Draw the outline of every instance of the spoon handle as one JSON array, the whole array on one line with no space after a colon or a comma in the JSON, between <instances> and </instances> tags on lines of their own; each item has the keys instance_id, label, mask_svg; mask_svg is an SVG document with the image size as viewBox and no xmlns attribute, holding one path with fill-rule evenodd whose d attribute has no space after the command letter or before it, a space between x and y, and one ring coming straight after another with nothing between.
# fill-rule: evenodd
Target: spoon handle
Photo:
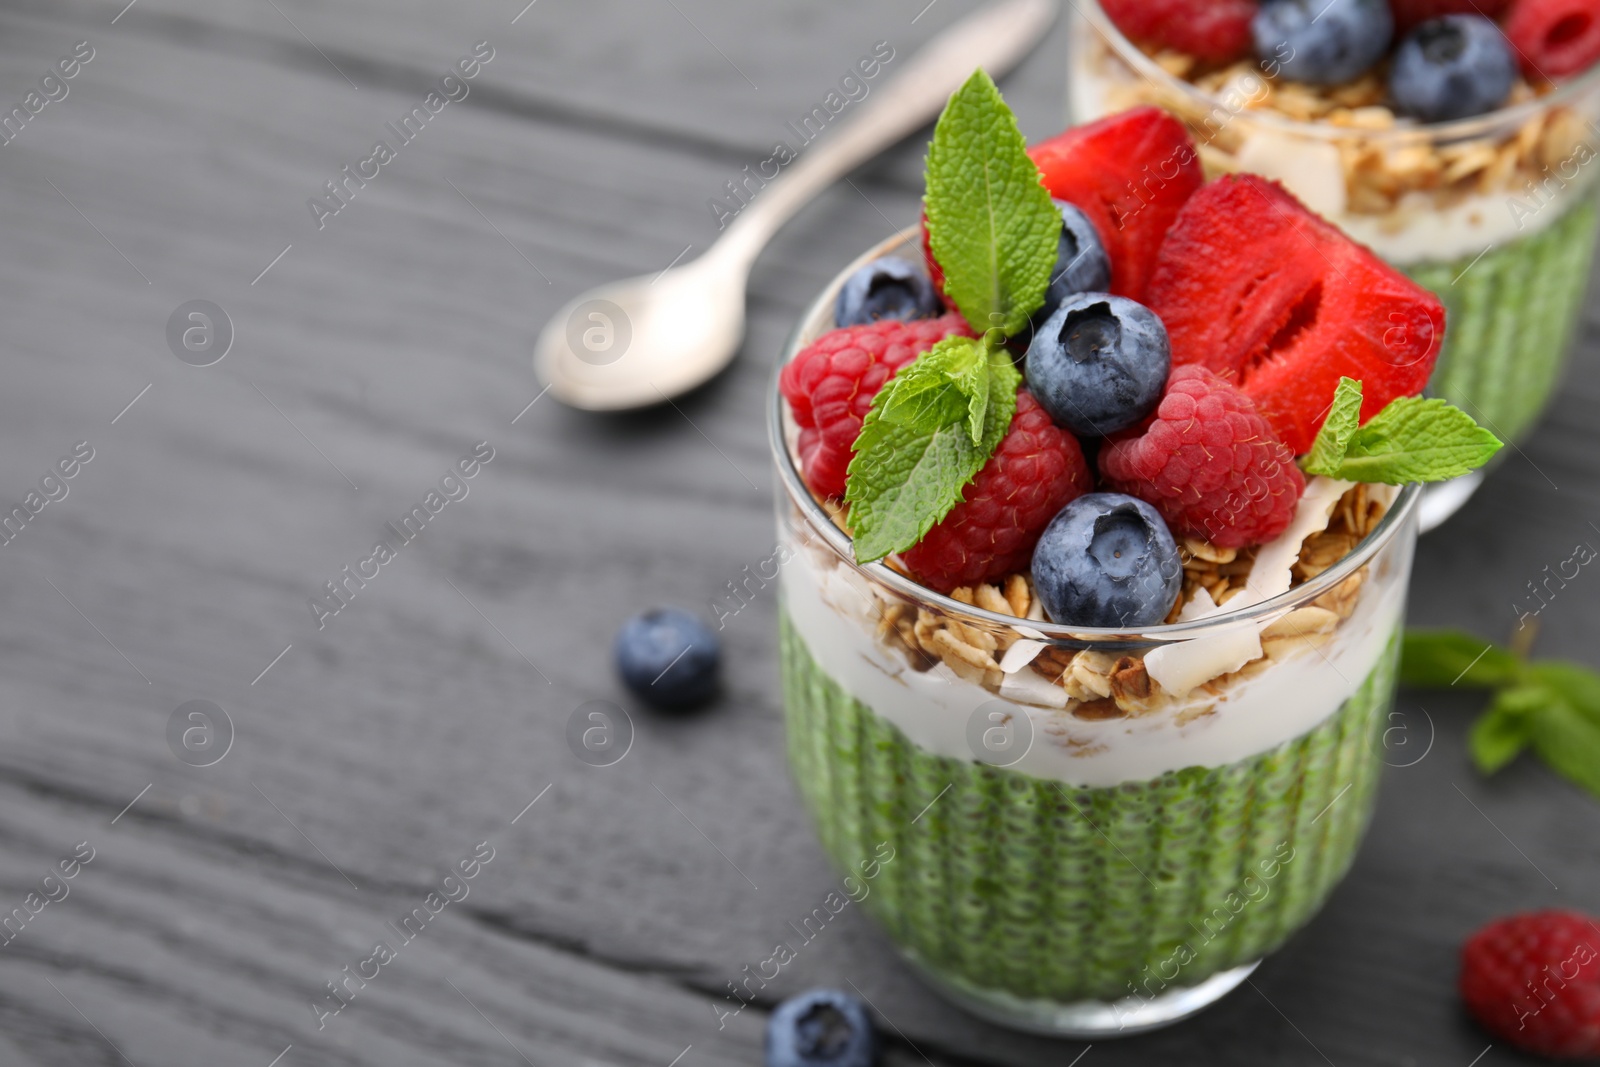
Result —
<instances>
[{"instance_id":1,"label":"spoon handle","mask_svg":"<svg viewBox=\"0 0 1600 1067\"><path fill-rule=\"evenodd\" d=\"M799 159L765 185L731 223L715 247L716 252L751 263L778 229L814 196L863 163L921 127L937 115L949 96L980 66L996 77L1011 67L1039 41L1057 15L1057 0L1001 0L951 25L929 41L889 81L854 108L844 121L813 145L799 147Z\"/></svg>"}]
</instances>

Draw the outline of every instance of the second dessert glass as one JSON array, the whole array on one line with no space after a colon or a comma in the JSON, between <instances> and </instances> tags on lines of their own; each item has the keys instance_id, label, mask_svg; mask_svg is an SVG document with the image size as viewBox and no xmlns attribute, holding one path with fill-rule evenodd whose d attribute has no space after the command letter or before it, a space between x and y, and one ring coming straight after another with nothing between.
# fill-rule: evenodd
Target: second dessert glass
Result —
<instances>
[{"instance_id":1,"label":"second dessert glass","mask_svg":"<svg viewBox=\"0 0 1600 1067\"><path fill-rule=\"evenodd\" d=\"M1196 79L1187 58L1172 52L1148 55L1121 33L1094 0L1080 0L1071 17L1068 108L1071 122L1083 122L1145 103L1163 107L1182 119L1194 134L1208 176L1245 170L1278 180L1314 210L1437 294L1447 307L1448 328L1430 388L1511 443L1524 440L1556 391L1589 279L1597 226L1596 181L1600 168L1595 122L1600 118L1600 67L1538 95L1524 87L1512 104L1482 116L1445 123L1415 124L1369 102L1381 96L1381 86L1367 79L1316 98L1303 86L1274 82L1247 60ZM1482 476L1478 473L1430 488L1423 521L1426 530L1463 502Z\"/></svg>"},{"instance_id":2,"label":"second dessert glass","mask_svg":"<svg viewBox=\"0 0 1600 1067\"><path fill-rule=\"evenodd\" d=\"M1247 560L1190 542L1184 576L1239 609L1128 633L1047 623L1024 578L943 597L883 564L856 565L847 537L806 489L793 457L794 427L775 388L769 418L777 474L783 677L790 764L825 848L839 868L873 881L863 903L914 967L946 996L994 1022L1048 1034L1086 1036L1136 1032L1173 1022L1222 997L1315 913L1348 869L1373 811L1415 537L1417 492L1312 479L1290 535ZM784 361L832 325L833 295L851 270L904 246L906 234L873 250L836 279L803 319ZM1271 574L1300 582L1277 596Z\"/></svg>"}]
</instances>

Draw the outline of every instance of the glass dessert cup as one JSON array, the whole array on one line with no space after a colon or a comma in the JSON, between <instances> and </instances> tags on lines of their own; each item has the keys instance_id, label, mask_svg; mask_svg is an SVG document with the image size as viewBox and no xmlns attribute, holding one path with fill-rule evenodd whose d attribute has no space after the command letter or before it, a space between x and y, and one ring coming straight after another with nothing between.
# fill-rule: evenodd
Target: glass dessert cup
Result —
<instances>
[{"instance_id":1,"label":"glass dessert cup","mask_svg":"<svg viewBox=\"0 0 1600 1067\"><path fill-rule=\"evenodd\" d=\"M1417 489L1345 493L1345 482L1321 490L1348 536L1300 586L1235 611L1132 633L1051 625L1020 575L960 599L938 594L884 564L855 565L847 537L805 487L792 455L793 424L774 388L770 437L777 468L782 666L790 765L825 849L841 869L872 882L863 903L918 973L949 999L1000 1024L1053 1035L1088 1037L1136 1032L1175 1022L1222 997L1317 911L1348 869L1373 811L1417 524ZM914 230L880 246L846 270L811 308L785 353L785 361L831 326L834 292L851 271L914 240ZM1206 581L1238 570L1225 550L1184 564ZM1271 573L1265 546L1251 567ZM1187 663L1193 688L1179 696Z\"/></svg>"},{"instance_id":2,"label":"glass dessert cup","mask_svg":"<svg viewBox=\"0 0 1600 1067\"><path fill-rule=\"evenodd\" d=\"M1078 124L1142 104L1160 105L1182 119L1194 135L1207 176L1246 170L1280 181L1310 207L1439 296L1447 308L1448 329L1428 392L1446 398L1511 444L1525 439L1553 396L1562 374L1590 275L1597 224L1595 188L1600 152L1593 123L1600 117L1600 67L1548 92L1471 119L1421 125L1396 119L1386 108L1347 106L1332 117L1302 120L1284 112L1312 113L1302 87L1276 85L1246 60L1197 84L1179 75L1188 64L1174 53L1149 56L1119 32L1095 0L1082 0L1071 15L1068 113ZM1483 476L1478 472L1428 489L1422 508L1422 529L1431 529L1464 503ZM1351 104L1372 96L1352 88Z\"/></svg>"}]
</instances>

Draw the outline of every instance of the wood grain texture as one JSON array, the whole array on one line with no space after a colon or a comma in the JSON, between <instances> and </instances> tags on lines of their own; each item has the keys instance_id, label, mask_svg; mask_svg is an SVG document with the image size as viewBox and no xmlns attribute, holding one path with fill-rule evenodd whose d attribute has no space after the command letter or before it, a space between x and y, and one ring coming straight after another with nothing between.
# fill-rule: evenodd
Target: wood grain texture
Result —
<instances>
[{"instance_id":1,"label":"wood grain texture","mask_svg":"<svg viewBox=\"0 0 1600 1067\"><path fill-rule=\"evenodd\" d=\"M614 768L584 767L565 748L566 718L589 698L628 703L609 673L608 639L621 618L650 602L704 606L743 566L769 556L774 539L763 411L774 356L809 296L862 248L916 217L922 146L908 142L823 196L778 238L755 271L745 354L722 377L676 406L625 417L583 416L536 397L530 342L549 314L591 284L664 266L716 237L706 202L879 38L905 54L973 3L838 4L631 0L520 3L410 4L163 0L18 0L0 13L0 101L16 101L76 40L90 40L96 58L0 155L0 314L0 501L18 497L78 440L96 457L0 557L0 905L10 909L75 842L91 841L97 857L0 955L0 1063L251 1066L341 1064L728 1064L757 1062L764 1005L812 983L857 984L888 1021L893 1063L1064 1064L1083 1047L1004 1033L945 1007L903 970L884 940L854 912L805 950L764 1001L718 1029L720 994L834 884L786 777L777 694L774 603L761 599L729 623L727 697L703 714L672 720L637 711L635 748ZM1599 808L1532 764L1480 782L1461 747L1473 700L1429 694L1400 705L1426 759L1388 774L1381 810L1355 871L1323 915L1240 991L1190 1025L1145 1038L1097 1045L1084 1063L1468 1064L1487 1043L1455 1010L1452 955L1463 934L1492 914L1540 902L1597 907ZM1413 616L1503 637L1524 584L1600 521L1600 467L1592 427L1600 337L1592 308L1567 386L1543 429L1419 555ZM497 49L466 101L450 105L320 232L304 205L478 39ZM310 1001L480 840L497 856L454 903L319 1032ZM363 555L478 440L496 458L320 632L305 601ZM1004 85L1030 135L1053 133L1063 113L1060 28ZM172 709L193 698L221 703L237 728L232 751L208 769L180 764L164 737ZM237 336L224 361L196 369L168 352L164 325L177 305L200 297L225 307ZM1579 581L1544 613L1541 651L1594 661L1596 596Z\"/></svg>"}]
</instances>

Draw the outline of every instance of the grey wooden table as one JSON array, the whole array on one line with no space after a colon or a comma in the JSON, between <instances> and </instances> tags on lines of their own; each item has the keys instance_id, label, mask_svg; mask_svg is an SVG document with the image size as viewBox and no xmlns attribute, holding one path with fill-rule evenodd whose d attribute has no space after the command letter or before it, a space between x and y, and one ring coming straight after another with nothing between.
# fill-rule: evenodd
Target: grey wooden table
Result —
<instances>
[{"instance_id":1,"label":"grey wooden table","mask_svg":"<svg viewBox=\"0 0 1600 1067\"><path fill-rule=\"evenodd\" d=\"M1067 1064L1084 1047L1003 1033L944 1006L910 976L862 916L847 910L751 1008L718 1023L724 985L760 959L834 884L784 771L771 597L728 622L726 699L700 715L668 720L636 709L633 750L608 769L582 765L564 743L568 716L587 699L628 702L609 673L608 638L622 617L653 601L705 606L774 544L762 405L774 356L807 297L861 248L915 218L922 146L909 142L822 197L766 253L753 278L749 343L730 372L674 408L600 419L537 400L530 341L547 316L581 289L704 250L718 231L708 203L881 39L902 56L971 6L965 0L738 4L699 0L476 0L429 4L348 0L11 0L0 13L0 105L45 100L0 149L0 498L10 510L81 441L94 455L0 554L0 913L55 895L0 947L0 1064L9 1065L600 1064L697 1067L757 1062L765 1011L785 992L853 981L886 1020L893 1063ZM1406 696L1379 815L1354 872L1324 913L1240 991L1194 1022L1150 1037L1097 1044L1081 1063L1469 1064L1489 1043L1461 1017L1452 990L1457 943L1488 916L1541 903L1600 906L1600 806L1528 763L1482 782L1463 755L1470 696ZM1419 557L1413 617L1504 637L1526 583L1600 533L1596 324L1592 310L1568 384L1543 428ZM494 458L320 628L307 600L360 561L480 441ZM489 849L475 876L335 1014L326 984L357 968L460 862ZM1003 84L1031 136L1052 134L1064 118L1061 29ZM1593 661L1599 605L1585 575L1544 610L1540 651ZM212 765L168 739L175 709L197 699L223 709L232 746ZM409 143L387 134L481 40L493 54ZM307 207L380 139L402 146L332 215ZM234 335L221 361L222 332L169 345L169 318L194 299L223 308ZM82 841L94 856L70 882L41 882ZM83 40L75 78L38 85ZM1518 1061L1497 1046L1480 1063Z\"/></svg>"}]
</instances>

